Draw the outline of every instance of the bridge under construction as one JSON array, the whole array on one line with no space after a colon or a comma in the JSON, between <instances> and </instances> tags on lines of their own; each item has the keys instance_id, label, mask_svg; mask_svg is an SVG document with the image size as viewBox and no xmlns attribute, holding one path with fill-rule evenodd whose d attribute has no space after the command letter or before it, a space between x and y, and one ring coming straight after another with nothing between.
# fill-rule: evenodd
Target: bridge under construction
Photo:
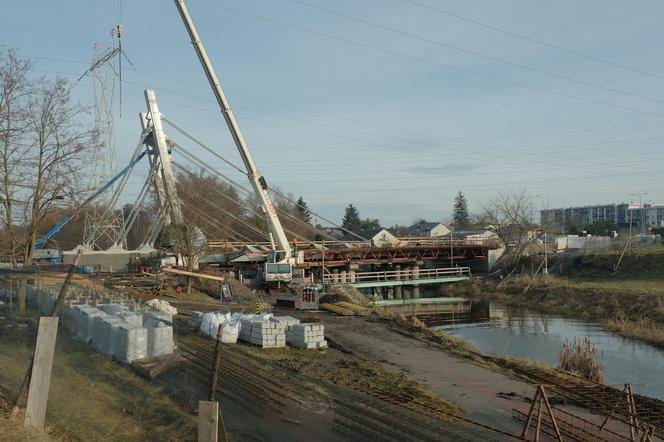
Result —
<instances>
[{"instance_id":1,"label":"bridge under construction","mask_svg":"<svg viewBox=\"0 0 664 442\"><path fill-rule=\"evenodd\" d=\"M140 114L141 129L138 143L128 166L91 197L95 197L118 181L111 198L98 225L103 227L102 231L91 229L81 247L85 250L83 263L99 270L131 270L133 261L163 257L165 248L156 241L164 233L182 237L180 243L166 247L178 266L184 263L191 270L201 264L237 271L267 284L306 283L348 284L360 289L380 290L387 297L402 298L402 287L408 287L409 297L419 297L419 285L460 281L471 277L471 272L487 271L502 251L495 240L472 240L452 236L425 238L398 238L377 246L370 240L337 225L316 213L310 213L342 230L352 241L341 241L309 222L298 218L275 201L287 201L299 210L308 210L268 184L258 168L184 1L177 0L176 4L200 64L242 160L242 164L235 164L165 117L158 106L155 91L145 90L147 112ZM104 226L112 225L129 176L143 156L148 158L149 170L131 210L122 223L112 229L110 237ZM195 189L178 189L178 179L193 174L191 168L198 168L237 194L235 200L224 191L214 194L200 188L192 200ZM134 225L151 189L154 193L151 224L134 250L128 250L127 235ZM172 135L176 132L223 163L223 170L200 157L198 153L179 144ZM210 233L200 229L203 224L218 226L223 232L223 240L210 240ZM70 216L48 233L40 244L44 244L72 217ZM238 173L250 183L246 187L228 173ZM71 262L77 252L64 253L64 262ZM202 205L216 209L213 215L200 209ZM90 203L90 198L76 209L77 213ZM103 235L109 236L106 246L100 246ZM220 218L231 219L233 223L221 225ZM224 207L224 203L237 205L232 211ZM268 240L263 243L255 242L257 236ZM175 167L185 175L175 175ZM321 238L313 243L308 238ZM199 254L202 248L208 255ZM244 219L239 213L249 214ZM183 194L191 199L187 202Z\"/></svg>"}]
</instances>

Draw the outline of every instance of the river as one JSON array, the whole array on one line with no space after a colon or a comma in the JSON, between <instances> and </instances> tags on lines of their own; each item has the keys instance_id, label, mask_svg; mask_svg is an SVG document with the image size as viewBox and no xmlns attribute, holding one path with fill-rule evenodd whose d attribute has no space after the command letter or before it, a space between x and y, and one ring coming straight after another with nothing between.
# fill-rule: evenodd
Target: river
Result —
<instances>
[{"instance_id":1,"label":"river","mask_svg":"<svg viewBox=\"0 0 664 442\"><path fill-rule=\"evenodd\" d=\"M457 323L431 327L470 342L484 354L497 355L505 355L547 363L554 368L557 364L564 340L582 339L587 337L600 349L600 361L603 366L608 384L620 386L629 382L636 393L664 400L664 351L650 345L616 335L594 322L540 313L524 307L513 307L491 302L479 308L485 312L490 312L487 319L477 322Z\"/></svg>"}]
</instances>

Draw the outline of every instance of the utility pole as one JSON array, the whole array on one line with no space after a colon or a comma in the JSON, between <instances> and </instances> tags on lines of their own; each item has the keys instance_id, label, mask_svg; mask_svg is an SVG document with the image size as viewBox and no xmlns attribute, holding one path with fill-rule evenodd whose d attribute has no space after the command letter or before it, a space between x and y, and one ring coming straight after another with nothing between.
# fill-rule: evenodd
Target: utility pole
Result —
<instances>
[{"instance_id":1,"label":"utility pole","mask_svg":"<svg viewBox=\"0 0 664 442\"><path fill-rule=\"evenodd\" d=\"M452 229L451 231L450 240L450 257L451 267L454 267L454 254L453 256L454 250L453 246L454 238L454 225L452 222L450 225Z\"/></svg>"},{"instance_id":2,"label":"utility pole","mask_svg":"<svg viewBox=\"0 0 664 442\"><path fill-rule=\"evenodd\" d=\"M545 227L544 232L544 269L543 271L545 284L547 283L548 275L548 257L547 236L547 231ZM548 214L549 206L549 201L547 197L547 204L546 209Z\"/></svg>"},{"instance_id":3,"label":"utility pole","mask_svg":"<svg viewBox=\"0 0 664 442\"><path fill-rule=\"evenodd\" d=\"M648 192L636 193L630 194L630 196L639 196L640 224L641 236L640 241L642 247L643 245L643 240L645 233L645 222L644 213L645 213L643 205L643 196L648 195ZM630 238L632 233L631 231L632 213L630 210ZM630 254L631 252L631 242L630 244Z\"/></svg>"},{"instance_id":4,"label":"utility pole","mask_svg":"<svg viewBox=\"0 0 664 442\"><path fill-rule=\"evenodd\" d=\"M632 240L632 228L633 212L631 207L628 207L629 213L629 233L628 246L629 244L628 252L628 256L631 256Z\"/></svg>"}]
</instances>

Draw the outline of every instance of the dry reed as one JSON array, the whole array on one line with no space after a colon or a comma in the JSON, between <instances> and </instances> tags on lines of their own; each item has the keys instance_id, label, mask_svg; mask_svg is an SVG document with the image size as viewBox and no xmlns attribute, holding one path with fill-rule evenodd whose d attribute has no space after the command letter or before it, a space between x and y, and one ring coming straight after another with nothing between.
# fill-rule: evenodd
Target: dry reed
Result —
<instances>
[{"instance_id":1,"label":"dry reed","mask_svg":"<svg viewBox=\"0 0 664 442\"><path fill-rule=\"evenodd\" d=\"M591 343L589 337L582 340L574 338L573 343L566 339L560 356L558 368L565 371L570 372L596 383L606 383L603 367L600 362L600 353L596 344Z\"/></svg>"}]
</instances>

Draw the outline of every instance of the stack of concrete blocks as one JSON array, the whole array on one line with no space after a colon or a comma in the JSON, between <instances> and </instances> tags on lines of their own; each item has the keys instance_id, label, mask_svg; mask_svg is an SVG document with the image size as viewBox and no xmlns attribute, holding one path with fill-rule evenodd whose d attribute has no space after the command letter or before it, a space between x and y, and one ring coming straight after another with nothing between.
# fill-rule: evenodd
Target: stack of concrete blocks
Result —
<instances>
[{"instance_id":1,"label":"stack of concrete blocks","mask_svg":"<svg viewBox=\"0 0 664 442\"><path fill-rule=\"evenodd\" d=\"M239 335L239 339L265 348L272 347L282 347L286 345L285 325L278 322L274 322L269 320L242 318Z\"/></svg>"},{"instance_id":2,"label":"stack of concrete blocks","mask_svg":"<svg viewBox=\"0 0 664 442\"><path fill-rule=\"evenodd\" d=\"M71 285L66 300L61 309L61 316L68 322L75 338L90 344L100 351L126 362L149 357L171 354L174 349L172 315L166 312L140 309L136 303L124 304L128 300L122 293L112 293L106 290L84 288ZM45 314L50 314L61 289L61 285L38 288L29 285L28 292L28 302Z\"/></svg>"},{"instance_id":3,"label":"stack of concrete blocks","mask_svg":"<svg viewBox=\"0 0 664 442\"><path fill-rule=\"evenodd\" d=\"M308 349L323 348L327 347L327 342L324 337L324 324L313 324L305 323L303 324L294 324L290 326L287 336L287 342L288 344L296 347Z\"/></svg>"}]
</instances>

